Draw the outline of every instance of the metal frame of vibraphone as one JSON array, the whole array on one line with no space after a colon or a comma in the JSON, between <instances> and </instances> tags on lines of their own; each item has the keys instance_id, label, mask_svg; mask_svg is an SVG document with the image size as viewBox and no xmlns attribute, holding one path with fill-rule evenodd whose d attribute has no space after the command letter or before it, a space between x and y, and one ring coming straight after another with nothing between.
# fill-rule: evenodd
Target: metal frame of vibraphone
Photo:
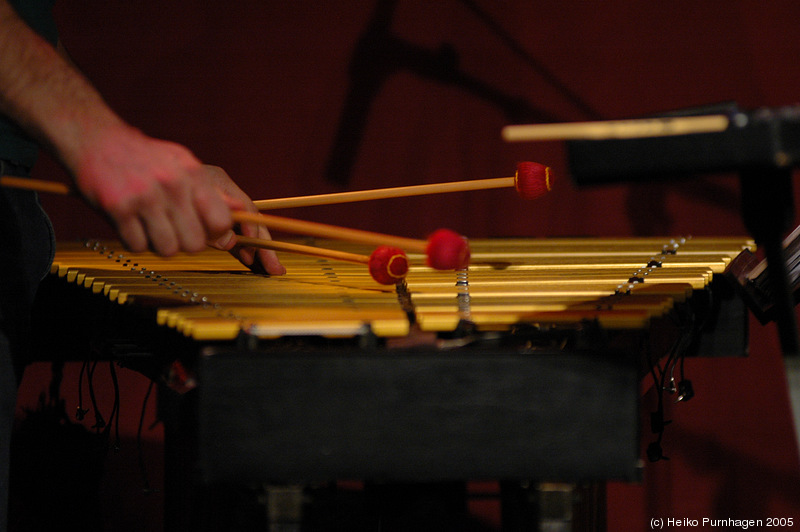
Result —
<instances>
[{"instance_id":1,"label":"metal frame of vibraphone","mask_svg":"<svg viewBox=\"0 0 800 532\"><path fill-rule=\"evenodd\" d=\"M65 357L78 360L87 355L77 346L92 344L96 350L163 383L164 369L177 359L199 377L199 389L182 394L165 385L159 389L159 414L165 424L166 524L169 530L215 530L215 510L233 486L252 483L307 485L338 479L368 479L382 489L396 483L436 483L460 480L505 479L505 506L524 514L521 491L521 482L555 480L575 483L639 478L638 396L640 380L649 361L642 360L642 331L614 333L612 305L624 305L626 293L647 287L661 271L655 266L641 268L608 298L591 299L582 320L557 324L559 311L525 312L487 319L480 317L480 304L471 309L479 328L437 310L436 303L417 317L439 332L407 336L391 347L368 327L351 337L260 338L253 327L226 341L193 339L170 326L158 325L154 315L165 289L172 291L175 308L202 308L203 293L169 287L165 277L142 266L119 265L114 251L97 250L116 269L137 270L123 275L88 266L67 283L56 274L50 280L59 296L43 306L72 337L86 335ZM728 330L726 335L707 333L695 338L694 350L742 355L746 339L746 310L715 280L715 314L729 313L710 325ZM501 257L483 255L478 243L474 253L476 287L481 267L505 272L511 265ZM78 304L100 304L89 322L69 323ZM144 283L157 289L125 295L128 275L149 279ZM214 332L240 320L239 316L213 323ZM462 291L452 274L447 274L453 283L452 298ZM667 262L677 255L666 248L659 250ZM137 300L135 305L119 304L126 298ZM414 295L414 273L408 282ZM646 321L670 322L654 316ZM98 335L106 345L98 349ZM558 239L548 243L558 249Z\"/></svg>"}]
</instances>

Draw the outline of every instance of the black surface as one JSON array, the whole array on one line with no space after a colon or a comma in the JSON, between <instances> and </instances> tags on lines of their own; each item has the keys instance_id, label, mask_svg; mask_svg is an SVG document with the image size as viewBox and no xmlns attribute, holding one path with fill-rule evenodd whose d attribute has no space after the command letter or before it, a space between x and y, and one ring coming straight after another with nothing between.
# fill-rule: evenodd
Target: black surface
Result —
<instances>
[{"instance_id":1,"label":"black surface","mask_svg":"<svg viewBox=\"0 0 800 532\"><path fill-rule=\"evenodd\" d=\"M469 351L333 352L291 353L211 350L202 356L199 368L199 396L198 409L200 465L205 482L258 481L322 481L334 479L366 479L382 481L436 481L460 479L540 479L557 480L637 478L639 363L605 353Z\"/></svg>"},{"instance_id":2,"label":"black surface","mask_svg":"<svg viewBox=\"0 0 800 532\"><path fill-rule=\"evenodd\" d=\"M738 172L750 168L787 168L796 166L800 158L800 108L763 109L751 112L738 111L734 106L722 110L730 115L731 125L723 132L644 138L570 141L566 143L570 173L577 185L595 185L624 182L647 182L655 179L682 178L704 173ZM681 115L674 112L671 116Z\"/></svg>"}]
</instances>

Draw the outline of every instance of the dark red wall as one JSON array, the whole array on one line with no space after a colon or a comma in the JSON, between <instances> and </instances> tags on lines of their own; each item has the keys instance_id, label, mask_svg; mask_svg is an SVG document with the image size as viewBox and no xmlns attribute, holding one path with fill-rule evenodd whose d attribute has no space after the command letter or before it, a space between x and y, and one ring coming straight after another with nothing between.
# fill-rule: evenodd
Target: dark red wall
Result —
<instances>
[{"instance_id":1,"label":"dark red wall","mask_svg":"<svg viewBox=\"0 0 800 532\"><path fill-rule=\"evenodd\" d=\"M187 144L203 161L223 166L253 199L510 175L517 160L534 159L554 167L556 179L552 194L528 204L507 190L288 211L282 214L420 238L439 226L450 227L472 237L518 235L531 237L589 235L737 235L746 233L739 215L738 182L734 176L713 176L678 182L578 189L571 183L560 143L504 145L499 130L510 121L498 106L463 87L426 79L402 67L387 77L374 97L347 184L335 184L324 177L349 83L348 66L358 38L371 17L376 2L295 2L87 1L57 4L63 41L77 62L121 115L148 133ZM799 2L773 1L638 2L633 0L536 2L476 2L496 26L479 17L467 1L398 1L389 29L394 38L435 54L444 44L453 47L462 74L501 94L524 101L537 121L563 121L622 117L731 100L746 108L795 104L800 84ZM699 395L690 403L675 406L665 445L670 461L648 466L642 486L611 485L609 504L612 529L644 529L652 517L800 517L800 476L779 351L772 327L752 324L751 357L744 360L691 360L686 365ZM61 239L110 235L108 227L73 198L45 198ZM56 164L45 157L36 170L38 177L66 179ZM497 27L525 52L515 54ZM373 72L392 61L376 61Z\"/></svg>"},{"instance_id":2,"label":"dark red wall","mask_svg":"<svg viewBox=\"0 0 800 532\"><path fill-rule=\"evenodd\" d=\"M204 161L223 166L253 198L262 198L340 190L324 176L349 81L348 65L358 37L371 16L375 2L324 3L220 2L88 2L58 3L63 40L79 64L121 114L148 133L185 143ZM746 108L794 104L800 75L795 64L800 48L792 24L800 7L789 1L771 3L715 1L674 6L617 0L592 6L582 2L484 2L483 10L526 52L521 58L462 1L397 3L390 30L396 38L435 52L441 45L452 45L464 74L507 96L523 99L541 120L578 120L591 118L548 78L556 80L601 118L615 118L731 100ZM664 187L611 187L600 190L578 190L570 183L560 143L506 145L500 139L500 128L509 121L497 106L463 88L428 80L401 68L387 78L374 99L346 188L353 189L510 175L518 159L539 160L555 167L557 180L553 194L530 205L506 191L292 211L285 214L423 237L432 227L449 226L473 237L514 234L527 236L658 233L740 233L736 180L710 178ZM63 199L51 202L60 235L66 238L97 232L95 225L77 220ZM642 211L650 209L660 222L656 227ZM392 61L375 61L375 70Z\"/></svg>"}]
</instances>

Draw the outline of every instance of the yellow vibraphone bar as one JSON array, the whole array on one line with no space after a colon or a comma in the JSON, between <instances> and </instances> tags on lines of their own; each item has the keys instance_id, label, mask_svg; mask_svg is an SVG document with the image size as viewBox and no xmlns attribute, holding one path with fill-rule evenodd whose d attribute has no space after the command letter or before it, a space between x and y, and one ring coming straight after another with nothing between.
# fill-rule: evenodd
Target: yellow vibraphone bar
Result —
<instances>
[{"instance_id":1,"label":"yellow vibraphone bar","mask_svg":"<svg viewBox=\"0 0 800 532\"><path fill-rule=\"evenodd\" d=\"M439 272L426 266L423 255L409 254L410 268L404 285L383 286L373 281L364 265L279 252L288 274L274 277L253 274L227 253L210 249L202 253L163 258L150 253L129 253L116 243L60 243L51 273L124 305L144 301L157 301L157 323L198 341L231 340L242 332L261 338L314 335L332 337L356 336L368 331L382 338L404 337L414 330L433 333L451 332L466 319L479 331L502 331L520 323L539 325L577 324L589 320L609 329L645 328L652 318L663 316L698 290L703 290L744 249L754 250L756 244L747 237L703 238L640 238L524 239L488 239L471 241L472 257L468 271ZM324 241L319 246L351 252L370 253L363 245Z\"/></svg>"}]
</instances>

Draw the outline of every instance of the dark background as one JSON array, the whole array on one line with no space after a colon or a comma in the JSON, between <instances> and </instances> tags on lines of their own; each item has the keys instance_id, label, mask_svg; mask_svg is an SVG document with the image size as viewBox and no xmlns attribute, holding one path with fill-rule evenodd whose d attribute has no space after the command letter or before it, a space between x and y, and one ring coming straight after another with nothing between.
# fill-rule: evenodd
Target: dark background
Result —
<instances>
[{"instance_id":1,"label":"dark background","mask_svg":"<svg viewBox=\"0 0 800 532\"><path fill-rule=\"evenodd\" d=\"M149 134L183 143L205 162L222 166L253 199L512 175L518 160L535 160L554 167L554 191L529 204L508 189L284 211L279 214L419 238L439 227L449 227L471 237L525 236L746 235L739 213L739 186L734 175L705 176L687 180L579 189L571 182L561 143L504 144L499 131L508 123L621 118L732 100L745 109L796 104L800 85L799 3L787 0L769 2L720 0L663 2L506 1L282 2L247 0L235 2L86 0L56 4L62 39L73 58L122 116ZM647 466L643 484L609 486L609 529L646 530L651 517L722 518L800 517L800 470L775 330L752 321L749 359L690 360L685 364L699 396L672 409L672 422L663 443L670 460ZM99 509L120 531L158 522L159 494L143 495L133 447L124 447L109 459ZM75 198L44 198L60 239L114 236L104 221ZM147 383L135 373L122 374L123 434L133 438ZM366 111L363 125L345 148L334 145L346 98L353 90ZM32 408L50 380L49 366L30 367L21 394L20 408ZM144 431L153 482L158 483L160 427ZM70 413L75 409L78 368L67 366L63 388ZM36 178L67 180L65 173L46 155L35 169ZM389 14L383 30L364 36L379 6ZM360 38L366 43L363 63L352 63ZM336 158L350 153L353 161L336 163Z\"/></svg>"}]
</instances>

